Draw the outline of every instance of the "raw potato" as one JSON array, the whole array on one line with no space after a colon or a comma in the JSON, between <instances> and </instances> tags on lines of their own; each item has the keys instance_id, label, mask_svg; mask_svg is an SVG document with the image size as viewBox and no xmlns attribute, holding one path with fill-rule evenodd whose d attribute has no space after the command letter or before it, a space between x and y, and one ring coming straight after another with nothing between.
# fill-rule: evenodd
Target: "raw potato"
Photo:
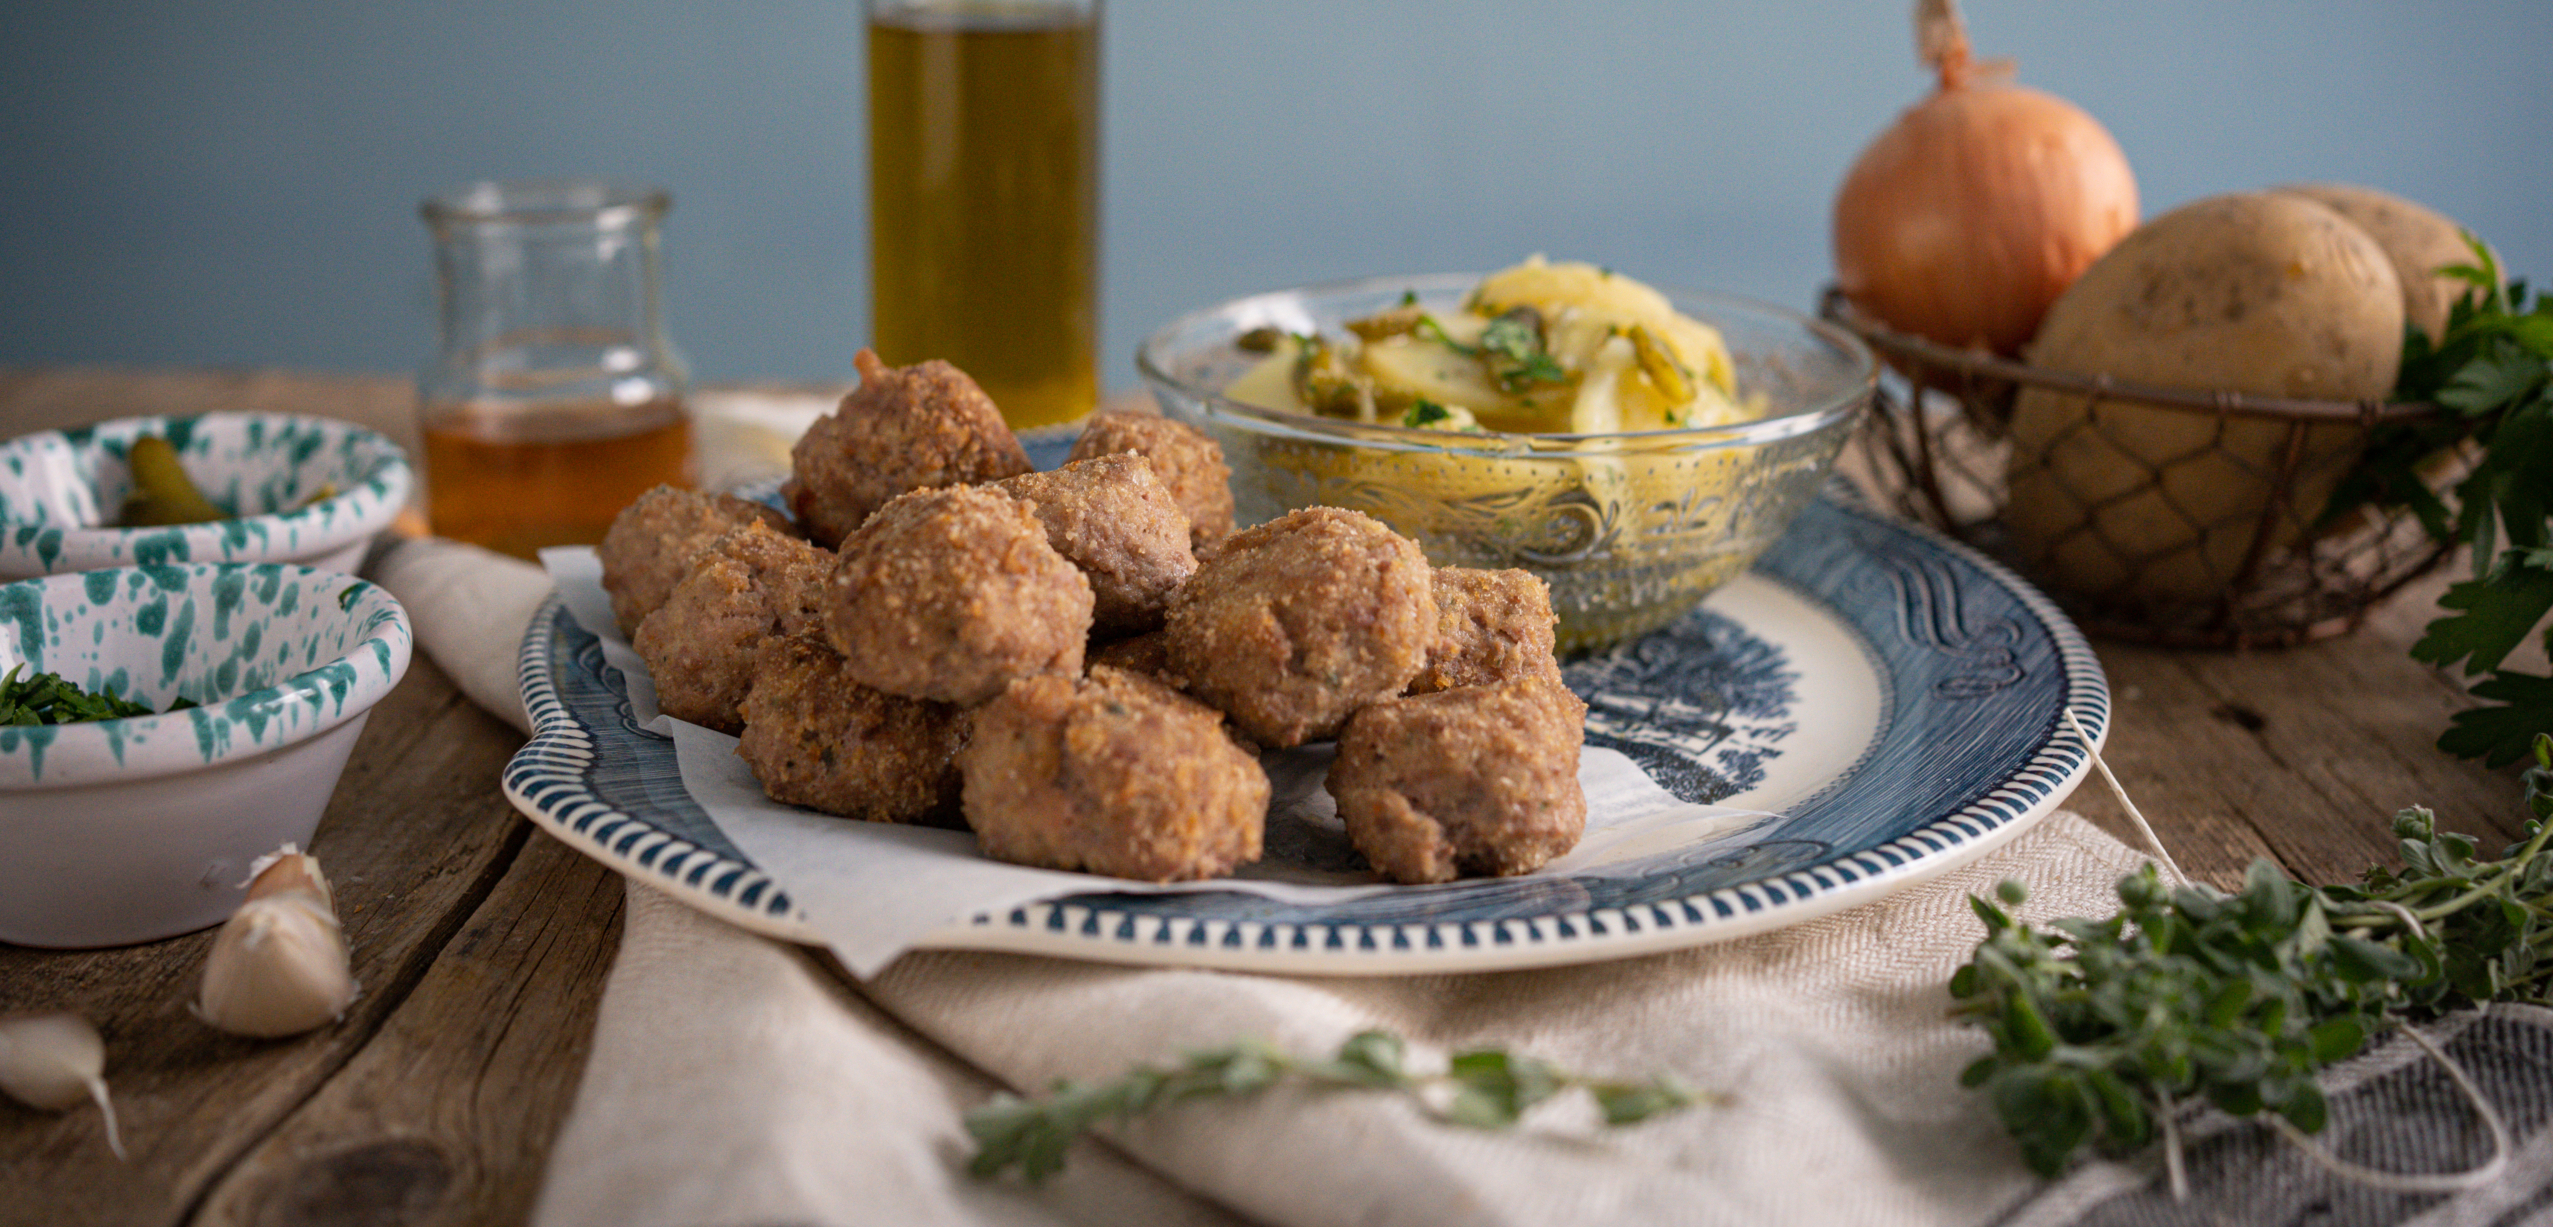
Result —
<instances>
[{"instance_id":1,"label":"raw potato","mask_svg":"<svg viewBox=\"0 0 2553 1227\"><path fill-rule=\"evenodd\" d=\"M2028 355L2036 366L2134 383L2270 397L2348 400L2381 399L2396 381L2403 334L2403 301L2393 265L2377 242L2333 210L2293 194L2241 193L2203 199L2152 220L2095 262L2051 308ZM2289 424L2105 401L2089 422L2086 397L2033 388L2015 406L2012 491L2007 514L2017 545L2063 588L2089 594L2202 600L2220 593L2253 547L2263 513L2275 497L2310 519L2354 458L2356 424L2305 428L2294 478L2282 493L2272 487L2293 429ZM2290 544L2307 525L2283 516L2267 546Z\"/></svg>"},{"instance_id":2,"label":"raw potato","mask_svg":"<svg viewBox=\"0 0 2553 1227\"><path fill-rule=\"evenodd\" d=\"M2458 223L2417 203L2368 187L2339 184L2293 184L2271 190L2306 197L2334 210L2373 238L2389 257L2402 289L2407 321L2434 340L2442 333L2452 307L2470 287L2468 282L2437 274L2441 267L2473 264L2475 258Z\"/></svg>"}]
</instances>

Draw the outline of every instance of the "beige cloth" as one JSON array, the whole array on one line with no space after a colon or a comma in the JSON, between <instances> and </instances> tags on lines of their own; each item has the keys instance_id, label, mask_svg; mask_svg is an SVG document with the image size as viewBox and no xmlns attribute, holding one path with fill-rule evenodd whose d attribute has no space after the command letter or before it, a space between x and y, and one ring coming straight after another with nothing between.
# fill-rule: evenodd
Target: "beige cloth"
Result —
<instances>
[{"instance_id":1,"label":"beige cloth","mask_svg":"<svg viewBox=\"0 0 2553 1227\"><path fill-rule=\"evenodd\" d=\"M1983 861L1859 909L1754 938L1639 959L1527 972L1399 978L1301 978L1126 968L1011 955L916 953L859 987L813 955L742 932L637 886L576 1104L554 1150L535 1221L543 1227L745 1227L749 1224L1259 1222L1274 1224L1980 1224L2035 1187L1983 1101L1955 1081L1986 1041L1948 1018L1945 981L1980 936L1965 897L2014 876L2034 887L2026 916L2106 913L2112 882L2141 858L2078 817L2060 812ZM1389 1094L1280 1090L1246 1101L1193 1103L1135 1123L1112 1144L1078 1146L1064 1178L1043 1189L971 1181L959 1114L999 1085L1040 1089L1058 1078L1092 1079L1252 1035L1313 1055L1372 1025L1403 1033L1422 1063L1474 1046L1503 1046L1589 1073L1634 1076L1669 1070L1717 1096L1714 1103L1629 1129L1605 1130L1580 1098L1547 1104L1513 1132L1485 1133L1439 1124ZM512 601L528 590L524 574L427 542L383 559L381 581L410 605L427 652L481 702L511 676L520 623L494 641L505 600L465 600L475 570Z\"/></svg>"}]
</instances>

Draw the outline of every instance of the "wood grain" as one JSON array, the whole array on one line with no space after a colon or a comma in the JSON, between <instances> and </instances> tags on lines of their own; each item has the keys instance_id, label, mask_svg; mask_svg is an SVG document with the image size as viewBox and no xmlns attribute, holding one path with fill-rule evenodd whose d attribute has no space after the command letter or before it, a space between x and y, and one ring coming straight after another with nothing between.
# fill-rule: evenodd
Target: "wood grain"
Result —
<instances>
[{"instance_id":1,"label":"wood grain","mask_svg":"<svg viewBox=\"0 0 2553 1227\"><path fill-rule=\"evenodd\" d=\"M618 935L623 889L614 871L536 831L509 873L442 950L426 974L356 1057L224 1176L192 1223L228 1227L313 1227L333 1223L472 1224L519 1222L528 1216L551 1140L570 1105Z\"/></svg>"},{"instance_id":2,"label":"wood grain","mask_svg":"<svg viewBox=\"0 0 2553 1227\"><path fill-rule=\"evenodd\" d=\"M2254 856L2269 855L2301 879L2320 882L2352 881L2371 864L2394 862L2391 814L2414 804L2433 808L2446 828L2474 834L2490 847L2516 837L2522 816L2519 769L2492 770L2433 748L2450 715L2470 703L2456 677L2411 660L2407 650L2435 613L2436 594L2461 573L2450 571L2406 590L2354 635L2280 651L2206 652L2095 642L2119 709L2106 756L2128 792L2188 873L2231 886ZM2142 842L2107 789L2095 781L2078 790L2070 804L2132 844Z\"/></svg>"}]
</instances>

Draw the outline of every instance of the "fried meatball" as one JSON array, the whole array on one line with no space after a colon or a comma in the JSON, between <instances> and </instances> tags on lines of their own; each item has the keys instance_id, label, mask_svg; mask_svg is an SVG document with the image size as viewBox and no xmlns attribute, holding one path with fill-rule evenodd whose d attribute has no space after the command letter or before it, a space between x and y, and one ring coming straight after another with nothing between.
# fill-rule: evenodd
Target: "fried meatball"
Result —
<instances>
[{"instance_id":1,"label":"fried meatball","mask_svg":"<svg viewBox=\"0 0 2553 1227\"><path fill-rule=\"evenodd\" d=\"M632 635L649 614L662 605L688 573L693 559L725 532L757 521L785 534L794 531L786 518L771 507L727 494L702 493L660 484L639 497L617 515L596 550L616 620L624 636Z\"/></svg>"},{"instance_id":2,"label":"fried meatball","mask_svg":"<svg viewBox=\"0 0 2553 1227\"><path fill-rule=\"evenodd\" d=\"M1196 568L1187 518L1158 479L1149 460L1140 454L1120 453L1069 463L1056 471L1024 474L995 483L993 487L1029 503L1045 526L1051 546L1083 571L1094 592L1093 630L1100 635L1127 635L1159 628L1170 596Z\"/></svg>"},{"instance_id":3,"label":"fried meatball","mask_svg":"<svg viewBox=\"0 0 2553 1227\"><path fill-rule=\"evenodd\" d=\"M1326 782L1349 838L1381 875L1400 883L1443 882L1459 876L1502 876L1531 872L1574 846L1584 831L1587 804L1577 776L1586 706L1554 678L1526 677L1490 685L1465 687L1375 703L1358 711L1345 725Z\"/></svg>"},{"instance_id":4,"label":"fried meatball","mask_svg":"<svg viewBox=\"0 0 2553 1227\"><path fill-rule=\"evenodd\" d=\"M1438 617L1426 664L1406 691L1414 695L1529 676L1560 677L1555 651L1555 617L1546 583L1527 571L1440 567L1433 572L1432 586Z\"/></svg>"},{"instance_id":5,"label":"fried meatball","mask_svg":"<svg viewBox=\"0 0 2553 1227\"><path fill-rule=\"evenodd\" d=\"M1129 451L1145 455L1188 518L1192 547L1201 550L1224 539L1233 531L1234 509L1229 470L1218 442L1191 426L1150 413L1100 413L1089 416L1068 457L1073 461Z\"/></svg>"},{"instance_id":6,"label":"fried meatball","mask_svg":"<svg viewBox=\"0 0 2553 1227\"><path fill-rule=\"evenodd\" d=\"M794 636L765 640L755 653L751 686L743 707L744 730L736 750L772 799L867 821L912 822L957 814L961 779L954 757L966 740L967 719L963 708L889 695L851 680L838 653L817 639Z\"/></svg>"},{"instance_id":7,"label":"fried meatball","mask_svg":"<svg viewBox=\"0 0 2553 1227\"><path fill-rule=\"evenodd\" d=\"M693 568L663 604L640 624L632 644L648 665L661 711L703 726L733 732L742 724L741 707L752 680L754 656L760 644L775 635L816 633L820 623L820 603L833 561L831 554L756 522L725 534L695 558Z\"/></svg>"},{"instance_id":8,"label":"fried meatball","mask_svg":"<svg viewBox=\"0 0 2553 1227\"><path fill-rule=\"evenodd\" d=\"M965 814L985 854L1005 861L1153 881L1191 880L1221 876L1260 856L1271 786L1257 760L1227 739L1218 713L1154 680L1101 665L1083 679L1046 676L1019 681L974 713L973 738L959 754Z\"/></svg>"},{"instance_id":9,"label":"fried meatball","mask_svg":"<svg viewBox=\"0 0 2553 1227\"><path fill-rule=\"evenodd\" d=\"M990 488L963 486L916 491L896 497L844 542L824 597L824 633L857 681L895 695L970 705L993 698L1013 679L1044 673L1079 674L1091 622L1093 595L1088 579L1049 545L1045 528L1028 505Z\"/></svg>"},{"instance_id":10,"label":"fried meatball","mask_svg":"<svg viewBox=\"0 0 2553 1227\"><path fill-rule=\"evenodd\" d=\"M989 397L963 372L938 359L891 369L865 348L854 356L862 381L832 413L814 423L792 448L792 474L780 491L811 538L827 546L836 545L890 499L909 490L990 481L1031 471L1026 454Z\"/></svg>"},{"instance_id":11,"label":"fried meatball","mask_svg":"<svg viewBox=\"0 0 2553 1227\"><path fill-rule=\"evenodd\" d=\"M1166 622L1171 667L1188 681L1188 691L1228 714L1242 733L1261 745L1282 748L1332 736L1350 713L1369 702L1400 694L1424 664L1438 614L1431 593L1431 569L1416 544L1361 513L1330 507L1305 508L1236 535L1206 558L1174 598Z\"/></svg>"},{"instance_id":12,"label":"fried meatball","mask_svg":"<svg viewBox=\"0 0 2553 1227\"><path fill-rule=\"evenodd\" d=\"M1096 644L1087 649L1086 656L1089 665L1095 667L1103 665L1152 677L1176 688L1185 689L1184 680L1170 666L1165 631L1152 632Z\"/></svg>"}]
</instances>

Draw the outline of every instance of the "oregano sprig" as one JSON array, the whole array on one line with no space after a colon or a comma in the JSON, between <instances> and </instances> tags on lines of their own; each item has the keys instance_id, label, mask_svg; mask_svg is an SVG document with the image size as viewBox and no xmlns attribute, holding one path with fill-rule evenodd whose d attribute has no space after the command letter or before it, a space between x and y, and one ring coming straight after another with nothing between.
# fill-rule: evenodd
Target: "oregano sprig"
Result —
<instances>
[{"instance_id":1,"label":"oregano sprig","mask_svg":"<svg viewBox=\"0 0 2553 1227\"><path fill-rule=\"evenodd\" d=\"M1962 1081L1985 1092L2034 1169L2053 1177L2084 1147L2119 1154L2149 1145L2181 1104L2204 1100L2238 1116L2272 1112L2308 1134L2322 1129L2327 1113L2315 1073L2360 1051L2369 1037L2391 1026L2473 1001L2553 1001L2553 740L2539 733L2526 777L2526 839L2490 859L2469 836L2439 831L2433 813L2414 806L2393 818L2403 866L2370 868L2359 885L2311 886L2292 881L2266 860L2253 863L2239 892L2229 895L2203 885L2168 887L2149 864L2118 883L2119 911L2106 919L2061 918L2042 927L2019 921L2006 909L2027 897L2018 882L2003 883L1995 900L1971 898L1988 934L1950 983L1956 1015L1988 1032L1995 1050L1967 1068Z\"/></svg>"},{"instance_id":2,"label":"oregano sprig","mask_svg":"<svg viewBox=\"0 0 2553 1227\"><path fill-rule=\"evenodd\" d=\"M1193 1052L1171 1067L1139 1067L1106 1082L1059 1082L1048 1094L1030 1099L1002 1093L964 1115L964 1125L978 1146L969 1171L987 1179L1016 1167L1033 1183L1059 1171L1074 1139L1105 1122L1123 1123L1149 1111L1200 1098L1248 1096L1290 1079L1314 1087L1392 1091L1413 1095L1434 1116L1451 1124L1487 1129L1510 1127L1532 1106L1576 1088L1590 1093L1608 1125L1629 1125L1700 1103L1702 1095L1669 1073L1631 1082L1571 1074L1537 1058L1493 1049L1456 1054L1442 1074L1418 1073L1408 1068L1404 1041L1388 1031L1371 1030L1352 1035L1330 1059L1297 1059L1261 1039Z\"/></svg>"}]
</instances>

